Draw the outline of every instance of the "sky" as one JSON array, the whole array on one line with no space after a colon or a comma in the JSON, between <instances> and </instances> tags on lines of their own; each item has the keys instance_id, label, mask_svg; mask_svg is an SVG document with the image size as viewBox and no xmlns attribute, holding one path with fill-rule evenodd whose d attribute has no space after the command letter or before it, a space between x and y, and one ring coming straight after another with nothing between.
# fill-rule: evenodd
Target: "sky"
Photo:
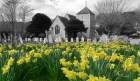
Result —
<instances>
[{"instance_id":1,"label":"sky","mask_svg":"<svg viewBox=\"0 0 140 81\"><path fill-rule=\"evenodd\" d=\"M33 9L34 7L33 15L37 13L43 13L45 14L52 19L54 19L57 15L61 16L65 16L66 13L70 14L75 15L81 10L85 7L86 3L86 0L55 0L59 2L58 3L57 5L52 2L48 0L43 1L45 2L39 3L41 2L37 2L34 0L30 1L29 4L30 4ZM97 2L99 0L87 0L87 6L92 12L96 14L94 7L94 6ZM135 8L136 8L139 3L140 5L140 0L130 0L130 7ZM3 0L0 0L0 4L1 2Z\"/></svg>"}]
</instances>

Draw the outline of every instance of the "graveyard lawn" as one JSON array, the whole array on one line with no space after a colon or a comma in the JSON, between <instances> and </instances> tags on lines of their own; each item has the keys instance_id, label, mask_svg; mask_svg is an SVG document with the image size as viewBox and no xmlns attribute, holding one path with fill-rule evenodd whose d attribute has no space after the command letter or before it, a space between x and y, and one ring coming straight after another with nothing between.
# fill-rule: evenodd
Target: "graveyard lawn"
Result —
<instances>
[{"instance_id":1,"label":"graveyard lawn","mask_svg":"<svg viewBox=\"0 0 140 81\"><path fill-rule=\"evenodd\" d=\"M22 45L17 45L17 47L13 48L10 44L6 45L4 44L0 44L0 81L139 81L140 77L139 78L140 70L140 45L131 45L126 43L122 41L115 41L117 42L100 43L83 42L73 43L68 42L66 43L58 43L50 45L46 44L33 44L29 43Z\"/></svg>"}]
</instances>

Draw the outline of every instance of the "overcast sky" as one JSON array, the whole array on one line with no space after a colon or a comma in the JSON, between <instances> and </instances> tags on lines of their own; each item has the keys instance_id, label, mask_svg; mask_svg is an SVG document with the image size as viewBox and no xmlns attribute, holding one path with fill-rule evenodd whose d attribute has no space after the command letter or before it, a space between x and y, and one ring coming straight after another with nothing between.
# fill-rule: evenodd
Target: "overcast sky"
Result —
<instances>
[{"instance_id":1,"label":"overcast sky","mask_svg":"<svg viewBox=\"0 0 140 81\"><path fill-rule=\"evenodd\" d=\"M56 17L57 15L64 16L65 16L66 13L73 14L71 15L76 15L76 13L77 13L86 6L85 5L86 0L56 0L59 1L58 4L59 5L56 5L48 0L44 0L46 1L42 3L39 3L34 0L33 0L30 2L31 8L32 6L35 10L33 11L34 15L36 13L43 13L50 17L52 19ZM87 0L87 5L90 10L94 12L92 13L95 13L94 6L97 2L97 0ZM140 4L140 0L130 0L130 6L134 8L137 7L138 4ZM0 4L1 2L3 0L0 0Z\"/></svg>"}]
</instances>

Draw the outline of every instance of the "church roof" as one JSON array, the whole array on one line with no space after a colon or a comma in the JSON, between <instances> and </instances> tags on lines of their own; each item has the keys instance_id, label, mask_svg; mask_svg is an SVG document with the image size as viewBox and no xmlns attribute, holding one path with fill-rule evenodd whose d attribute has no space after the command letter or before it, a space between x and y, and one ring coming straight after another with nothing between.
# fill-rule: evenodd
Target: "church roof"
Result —
<instances>
[{"instance_id":1,"label":"church roof","mask_svg":"<svg viewBox=\"0 0 140 81\"><path fill-rule=\"evenodd\" d=\"M68 19L64 17L58 16L64 25L66 28L68 24Z\"/></svg>"},{"instance_id":2,"label":"church roof","mask_svg":"<svg viewBox=\"0 0 140 81\"><path fill-rule=\"evenodd\" d=\"M79 12L75 15L82 14L91 14L95 15L93 12L86 7L84 8Z\"/></svg>"},{"instance_id":3,"label":"church roof","mask_svg":"<svg viewBox=\"0 0 140 81\"><path fill-rule=\"evenodd\" d=\"M66 14L69 16L70 20L75 19L76 19L76 16L70 14Z\"/></svg>"}]
</instances>

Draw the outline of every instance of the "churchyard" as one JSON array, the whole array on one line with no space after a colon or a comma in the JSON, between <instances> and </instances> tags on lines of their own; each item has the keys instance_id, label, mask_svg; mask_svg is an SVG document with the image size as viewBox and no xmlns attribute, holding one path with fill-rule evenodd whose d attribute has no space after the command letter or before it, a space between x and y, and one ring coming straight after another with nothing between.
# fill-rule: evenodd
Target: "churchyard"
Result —
<instances>
[{"instance_id":1,"label":"churchyard","mask_svg":"<svg viewBox=\"0 0 140 81\"><path fill-rule=\"evenodd\" d=\"M126 36L119 36L115 35L108 38L108 36L104 34L100 37L99 41L97 41L96 36L93 40L89 39L84 39L84 37L81 38L81 39L77 37L74 41L73 37L69 42L67 38L66 37L64 41L59 35L54 41L53 36L49 35L45 36L48 38L26 38L22 40L21 37L16 37L20 40L15 41L19 43L16 47L12 47L10 40L10 38L8 44L1 44L0 47L0 81L93 81L139 81L140 66L140 47L139 43L140 41L139 39L135 39L129 38Z\"/></svg>"}]
</instances>

